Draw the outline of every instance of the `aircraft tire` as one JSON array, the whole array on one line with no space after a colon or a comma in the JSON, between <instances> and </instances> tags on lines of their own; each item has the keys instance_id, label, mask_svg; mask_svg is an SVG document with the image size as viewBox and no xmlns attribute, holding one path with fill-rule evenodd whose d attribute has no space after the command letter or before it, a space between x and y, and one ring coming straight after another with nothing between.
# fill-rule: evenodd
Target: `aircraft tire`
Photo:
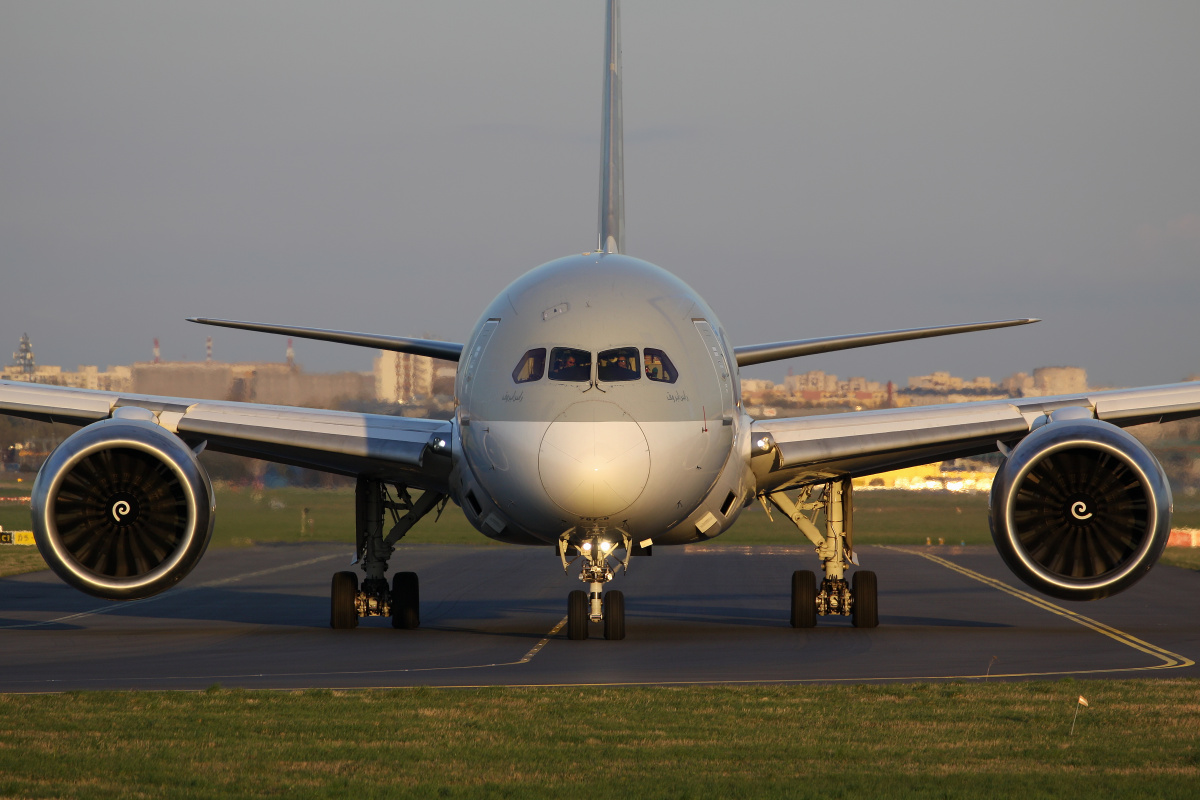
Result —
<instances>
[{"instance_id":1,"label":"aircraft tire","mask_svg":"<svg viewBox=\"0 0 1200 800\"><path fill-rule=\"evenodd\" d=\"M398 572L393 575L391 596L392 612L392 627L399 629L414 629L420 626L419 605L419 581L416 572Z\"/></svg>"},{"instance_id":2,"label":"aircraft tire","mask_svg":"<svg viewBox=\"0 0 1200 800\"><path fill-rule=\"evenodd\" d=\"M356 573L345 571L336 573L332 578L331 593L331 619L330 626L334 629L352 629L358 626L358 617L356 603L358 588L358 577Z\"/></svg>"},{"instance_id":3,"label":"aircraft tire","mask_svg":"<svg viewBox=\"0 0 1200 800\"><path fill-rule=\"evenodd\" d=\"M604 637L608 640L621 640L625 638L625 608L623 592L614 590L604 594L603 616L604 622Z\"/></svg>"},{"instance_id":4,"label":"aircraft tire","mask_svg":"<svg viewBox=\"0 0 1200 800\"><path fill-rule=\"evenodd\" d=\"M853 574L851 589L853 598L852 617L854 626L860 628L873 628L878 626L877 581L876 574L872 571L858 570Z\"/></svg>"},{"instance_id":5,"label":"aircraft tire","mask_svg":"<svg viewBox=\"0 0 1200 800\"><path fill-rule=\"evenodd\" d=\"M790 625L795 628L810 628L816 626L816 580L815 575L811 570L794 571L792 578L791 609Z\"/></svg>"},{"instance_id":6,"label":"aircraft tire","mask_svg":"<svg viewBox=\"0 0 1200 800\"><path fill-rule=\"evenodd\" d=\"M587 593L581 590L576 590L569 593L568 602L567 636L569 640L584 640L588 638L589 610L589 602Z\"/></svg>"}]
</instances>

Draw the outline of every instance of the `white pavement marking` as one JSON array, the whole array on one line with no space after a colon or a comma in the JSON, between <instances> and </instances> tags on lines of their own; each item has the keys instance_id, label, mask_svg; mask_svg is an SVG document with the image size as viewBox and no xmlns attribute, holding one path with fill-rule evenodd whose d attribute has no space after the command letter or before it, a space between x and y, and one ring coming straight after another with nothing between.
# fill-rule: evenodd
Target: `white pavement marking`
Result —
<instances>
[{"instance_id":1,"label":"white pavement marking","mask_svg":"<svg viewBox=\"0 0 1200 800\"><path fill-rule=\"evenodd\" d=\"M214 580L194 585L177 588L168 595L160 594L150 597L128 601L111 601L108 605L47 620L25 623L0 626L0 630L9 629L22 629L50 625L75 620L92 615L104 614L159 600L165 597L177 597L190 591L226 585L243 580L295 569L338 558L346 557L344 553L337 553L318 557L302 561Z\"/></svg>"},{"instance_id":2,"label":"white pavement marking","mask_svg":"<svg viewBox=\"0 0 1200 800\"><path fill-rule=\"evenodd\" d=\"M567 624L567 617L564 616L546 635L546 636L525 654L519 661L514 663L522 664L531 661L550 640L556 634Z\"/></svg>"}]
</instances>

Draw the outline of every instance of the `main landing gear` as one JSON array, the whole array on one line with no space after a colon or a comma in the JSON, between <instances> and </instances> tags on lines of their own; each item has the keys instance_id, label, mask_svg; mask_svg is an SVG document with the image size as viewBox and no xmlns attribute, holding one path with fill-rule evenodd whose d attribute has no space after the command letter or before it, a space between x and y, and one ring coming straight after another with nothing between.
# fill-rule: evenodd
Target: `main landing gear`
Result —
<instances>
[{"instance_id":1,"label":"main landing gear","mask_svg":"<svg viewBox=\"0 0 1200 800\"><path fill-rule=\"evenodd\" d=\"M821 559L824 576L818 588L815 573L805 570L794 572L792 578L790 625L797 628L814 628L818 615L835 615L850 616L855 627L868 628L878 627L877 580L874 571L855 570L851 581L846 581L845 572L852 565L857 566L858 562L852 547L852 491L850 478L830 482L820 487L804 487L795 503L782 490L766 495L765 499L786 515L816 547L817 555ZM820 531L815 522L819 513L824 517L825 532Z\"/></svg>"},{"instance_id":2,"label":"main landing gear","mask_svg":"<svg viewBox=\"0 0 1200 800\"><path fill-rule=\"evenodd\" d=\"M390 616L393 628L410 629L419 627L419 581L415 572L394 573L390 586L385 577L388 563L397 543L418 521L435 508L440 512L446 505L447 496L427 490L414 501L405 486L394 485L397 497L394 501L385 483L361 477L356 486L356 552L364 577L360 586L358 574L348 571L338 572L333 577L331 589L331 627L335 629L356 628L360 617ZM385 537L383 531L384 512L390 512L394 525Z\"/></svg>"},{"instance_id":3,"label":"main landing gear","mask_svg":"<svg viewBox=\"0 0 1200 800\"><path fill-rule=\"evenodd\" d=\"M574 559L568 561L568 553L585 559L578 579L589 585L589 591L575 590L568 594L567 637L571 640L584 640L589 637L589 622L603 622L604 639L620 640L625 638L625 606L623 593L617 590L603 591L604 584L612 580L615 574L609 562L617 548L624 548L625 555L618 565L627 571L629 559L633 551L633 545L629 534L619 530L621 542L617 543L601 529L593 531L577 545L570 540L576 529L569 529L560 538L557 550L566 573ZM637 546L648 553L652 542L646 539Z\"/></svg>"}]
</instances>

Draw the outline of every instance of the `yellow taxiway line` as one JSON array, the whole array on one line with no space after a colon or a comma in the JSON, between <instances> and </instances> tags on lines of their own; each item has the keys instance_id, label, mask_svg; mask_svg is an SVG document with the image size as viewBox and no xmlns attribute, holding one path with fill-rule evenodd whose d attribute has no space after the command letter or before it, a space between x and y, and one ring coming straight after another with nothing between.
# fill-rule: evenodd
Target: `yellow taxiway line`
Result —
<instances>
[{"instance_id":1,"label":"yellow taxiway line","mask_svg":"<svg viewBox=\"0 0 1200 800\"><path fill-rule=\"evenodd\" d=\"M1130 669L1135 670L1154 670L1182 668L1195 665L1195 661L1152 644L1091 618L1057 605L1037 595L1014 588L1003 582L969 569L936 555L923 552L918 549L880 545L886 549L918 556L1026 602L1102 634L1119 643L1162 660L1160 664Z\"/></svg>"}]
</instances>

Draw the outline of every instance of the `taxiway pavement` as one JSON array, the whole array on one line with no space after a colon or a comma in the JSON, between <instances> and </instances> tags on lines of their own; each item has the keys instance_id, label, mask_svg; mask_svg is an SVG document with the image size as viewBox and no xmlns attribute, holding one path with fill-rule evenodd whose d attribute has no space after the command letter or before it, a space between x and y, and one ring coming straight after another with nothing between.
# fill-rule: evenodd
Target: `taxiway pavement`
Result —
<instances>
[{"instance_id":1,"label":"taxiway pavement","mask_svg":"<svg viewBox=\"0 0 1200 800\"><path fill-rule=\"evenodd\" d=\"M580 586L575 568L565 576L552 550L496 546L402 545L391 564L420 574L422 626L415 630L393 630L388 619L365 619L355 631L329 629L329 577L351 561L347 545L299 544L215 550L177 588L147 600L123 603L99 601L64 585L49 571L0 579L0 692L88 689L202 689L215 684L252 688L883 681L1115 677L1200 677L1200 620L1193 609L1200 590L1200 573L1161 565L1135 587L1114 598L1088 603L1058 601L1035 594L1009 573L991 547L861 547L860 560L879 575L880 628L860 631L842 617L820 617L816 629L796 630L787 625L791 571L817 567L809 548L711 546L662 549L649 558L635 558L613 585L626 593L627 639L607 642L596 624L589 641L567 641L563 628L567 592Z\"/></svg>"}]
</instances>

